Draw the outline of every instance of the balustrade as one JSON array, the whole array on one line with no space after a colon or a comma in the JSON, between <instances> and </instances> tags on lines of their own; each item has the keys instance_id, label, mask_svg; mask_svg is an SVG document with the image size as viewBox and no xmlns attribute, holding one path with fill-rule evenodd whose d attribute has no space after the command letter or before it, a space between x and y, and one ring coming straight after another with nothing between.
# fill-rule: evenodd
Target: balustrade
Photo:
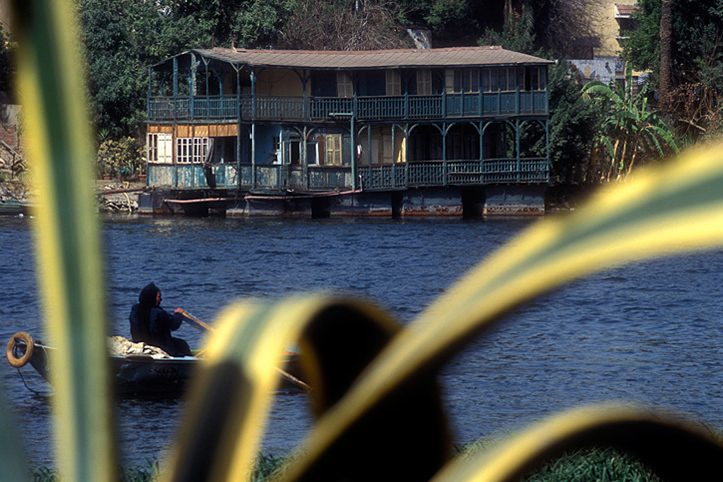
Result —
<instances>
[{"instance_id":1,"label":"balustrade","mask_svg":"<svg viewBox=\"0 0 723 482\"><path fill-rule=\"evenodd\" d=\"M525 114L547 115L547 101L546 92L495 92L415 96L389 96L346 98L318 98L263 96L205 96L151 97L148 101L148 120L153 121L192 120L214 121L219 120L300 120L304 121L325 120L341 115L351 115L360 120L424 119L459 118Z\"/></svg>"},{"instance_id":2,"label":"balustrade","mask_svg":"<svg viewBox=\"0 0 723 482\"><path fill-rule=\"evenodd\" d=\"M546 183L549 179L549 169L545 158L526 158L519 161L515 159L459 160L444 161L440 160L399 163L391 165L358 166L356 170L358 183L356 187L365 190L377 190L400 189L411 187L423 187L479 185L506 183ZM245 163L220 165L217 170L217 187L238 187L244 189L285 189L288 182L288 165L254 165ZM308 166L305 189L320 191L352 188L352 171L350 166ZM201 164L191 164L179 166L151 163L149 167L149 173L157 184L162 185L175 182L188 187L201 187L206 183Z\"/></svg>"}]
</instances>

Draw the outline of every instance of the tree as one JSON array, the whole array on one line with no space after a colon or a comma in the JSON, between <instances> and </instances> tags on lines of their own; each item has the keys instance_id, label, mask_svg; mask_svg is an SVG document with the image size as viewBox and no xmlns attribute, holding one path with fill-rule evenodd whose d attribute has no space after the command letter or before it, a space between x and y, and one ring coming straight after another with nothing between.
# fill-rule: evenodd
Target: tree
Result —
<instances>
[{"instance_id":1,"label":"tree","mask_svg":"<svg viewBox=\"0 0 723 482\"><path fill-rule=\"evenodd\" d=\"M590 182L586 161L590 158L591 146L599 127L600 117L592 105L582 97L582 85L577 75L572 72L570 63L560 59L549 71L548 87L550 112L549 127L549 150L552 182L559 184L579 184Z\"/></svg>"},{"instance_id":2,"label":"tree","mask_svg":"<svg viewBox=\"0 0 723 482\"><path fill-rule=\"evenodd\" d=\"M722 120L719 105L723 88L723 0L665 0L665 7L670 2L671 29L670 34L670 69L667 68L667 47L661 52L661 41L669 37L664 29L661 33L661 22L663 18L663 3L659 0L638 0L633 17L638 26L636 30L627 34L629 38L623 49L623 57L638 70L650 70L653 85L662 87L661 94L667 90L664 75L670 83L669 96L665 99L667 110L681 129L695 137L712 134L720 129Z\"/></svg>"},{"instance_id":3,"label":"tree","mask_svg":"<svg viewBox=\"0 0 723 482\"><path fill-rule=\"evenodd\" d=\"M470 45L474 43L485 28L500 29L504 21L503 6L503 0L397 0L400 22L406 26L419 26L427 28L431 31L434 47L444 47L460 45Z\"/></svg>"},{"instance_id":4,"label":"tree","mask_svg":"<svg viewBox=\"0 0 723 482\"><path fill-rule=\"evenodd\" d=\"M145 121L145 106L148 81L148 67L166 58L192 48L207 48L217 45L229 45L235 36L239 45L250 48L268 45L275 37L275 32L285 19L288 0L267 0L260 2L253 0L159 0L152 2L141 0L79 0L78 8L81 21L81 35L87 58L89 96L96 130L106 137L117 140L129 136L142 139Z\"/></svg>"},{"instance_id":5,"label":"tree","mask_svg":"<svg viewBox=\"0 0 723 482\"><path fill-rule=\"evenodd\" d=\"M586 98L593 100L600 109L603 120L594 151L594 157L598 159L601 153L607 160L607 169L602 168L602 176L607 181L624 178L631 172L640 155L645 159L656 158L665 155L665 147L678 153L678 148L672 131L656 112L648 108L647 84L635 95L633 87L632 66L627 63L625 86L621 90L619 84L612 82L609 86L597 81L589 82L583 89L583 93Z\"/></svg>"},{"instance_id":6,"label":"tree","mask_svg":"<svg viewBox=\"0 0 723 482\"><path fill-rule=\"evenodd\" d=\"M412 41L398 20L398 11L393 3L371 0L360 2L352 0L344 0L336 2L327 2L316 0L296 0L292 9L293 13L281 30L278 37L278 47L284 49L321 50L370 50L408 48L412 46Z\"/></svg>"},{"instance_id":7,"label":"tree","mask_svg":"<svg viewBox=\"0 0 723 482\"><path fill-rule=\"evenodd\" d=\"M668 108L670 92L671 88L670 84L671 80L671 54L672 20L672 0L662 0L661 7L660 36L660 87L659 91L660 95L660 104L661 110L666 111Z\"/></svg>"},{"instance_id":8,"label":"tree","mask_svg":"<svg viewBox=\"0 0 723 482\"><path fill-rule=\"evenodd\" d=\"M550 118L548 122L549 139L545 142L543 137L532 148L533 154L542 155L549 151L552 181L558 184L574 184L586 181L585 161L589 156L590 146L597 131L598 117L591 104L583 99L579 79L571 70L571 65L563 60L559 60L548 70L548 85ZM531 7L525 7L516 15L514 11L508 16L501 33L488 29L479 43L484 43L486 39L504 48L545 58L550 58L551 54L535 50L535 41L533 11Z\"/></svg>"},{"instance_id":9,"label":"tree","mask_svg":"<svg viewBox=\"0 0 723 482\"><path fill-rule=\"evenodd\" d=\"M506 49L522 53L533 54L535 49L534 17L532 9L524 7L520 12L514 12L509 9L501 32L488 28L478 43L484 46L488 40L489 45L498 45L502 46Z\"/></svg>"},{"instance_id":10,"label":"tree","mask_svg":"<svg viewBox=\"0 0 723 482\"><path fill-rule=\"evenodd\" d=\"M14 96L13 91L13 80L15 72L15 63L13 58L14 52L13 43L2 27L0 25L0 92L4 92L10 96Z\"/></svg>"}]
</instances>

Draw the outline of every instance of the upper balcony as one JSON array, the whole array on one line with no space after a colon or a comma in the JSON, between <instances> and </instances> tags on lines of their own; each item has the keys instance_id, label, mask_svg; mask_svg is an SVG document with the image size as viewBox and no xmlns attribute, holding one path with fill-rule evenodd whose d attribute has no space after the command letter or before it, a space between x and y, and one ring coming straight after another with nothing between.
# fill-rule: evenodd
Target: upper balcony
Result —
<instances>
[{"instance_id":1,"label":"upper balcony","mask_svg":"<svg viewBox=\"0 0 723 482\"><path fill-rule=\"evenodd\" d=\"M529 115L548 115L547 91L499 91L494 92L460 93L456 94L384 96L349 98L331 98L227 95L201 96L151 97L148 102L148 121L157 123L180 122L306 121L316 122L355 118L362 121L458 119L463 118L476 119L481 118Z\"/></svg>"},{"instance_id":2,"label":"upper balcony","mask_svg":"<svg viewBox=\"0 0 723 482\"><path fill-rule=\"evenodd\" d=\"M148 95L148 121L152 123L183 123L206 122L230 123L259 121L282 122L315 122L353 120L379 122L495 118L517 116L548 116L547 69L550 61L489 46L446 49L376 51L360 52L272 51L227 49L194 50L180 54L151 67Z\"/></svg>"}]
</instances>

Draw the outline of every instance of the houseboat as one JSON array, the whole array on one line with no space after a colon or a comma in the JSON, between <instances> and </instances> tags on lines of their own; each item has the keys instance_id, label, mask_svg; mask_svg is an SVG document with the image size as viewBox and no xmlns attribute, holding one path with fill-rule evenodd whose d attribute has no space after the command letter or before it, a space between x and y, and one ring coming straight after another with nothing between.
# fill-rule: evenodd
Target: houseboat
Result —
<instances>
[{"instance_id":1,"label":"houseboat","mask_svg":"<svg viewBox=\"0 0 723 482\"><path fill-rule=\"evenodd\" d=\"M147 107L147 184L151 189L140 197L141 213L182 212L190 214L323 216L350 215L410 216L417 215L536 215L544 213L544 193L549 180L547 71L550 61L493 46L456 48L367 51L292 51L221 48L189 50L150 67Z\"/></svg>"}]
</instances>

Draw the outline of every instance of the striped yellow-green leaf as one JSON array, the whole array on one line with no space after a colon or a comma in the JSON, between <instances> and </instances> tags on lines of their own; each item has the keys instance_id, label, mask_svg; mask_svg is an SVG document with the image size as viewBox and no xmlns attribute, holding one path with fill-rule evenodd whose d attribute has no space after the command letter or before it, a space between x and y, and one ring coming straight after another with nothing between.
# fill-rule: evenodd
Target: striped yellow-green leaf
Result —
<instances>
[{"instance_id":1,"label":"striped yellow-green leaf","mask_svg":"<svg viewBox=\"0 0 723 482\"><path fill-rule=\"evenodd\" d=\"M26 0L13 2L13 31L18 41L18 84L25 122L26 151L29 155L37 198L34 225L36 229L37 264L49 339L57 349L58 356L50 360L55 391L53 406L58 464L66 481L102 481L116 479L116 458L105 337L104 282L101 263L100 238L93 197L93 172L91 135L84 96L83 64L79 52L74 2L67 0Z\"/></svg>"},{"instance_id":2,"label":"striped yellow-green leaf","mask_svg":"<svg viewBox=\"0 0 723 482\"><path fill-rule=\"evenodd\" d=\"M195 377L190 392L190 403L182 425L182 430L167 478L174 481L195 481L247 480L258 449L264 421L272 401L272 393L280 378L276 369L288 344L299 339L304 358L306 380L312 385L313 410L318 414L323 414L336 404L367 364L399 330L399 325L373 305L358 299L328 293L290 298L276 302L252 300L231 305L221 314L219 327L210 338L206 352L208 358ZM438 417L434 439L440 445L433 455L446 461L451 447L441 415L441 404L432 381L421 390L432 395L425 405L416 400L423 412ZM343 456L333 458L338 466L343 460ZM394 459L399 459L399 452L387 454ZM438 459L433 467L441 465Z\"/></svg>"},{"instance_id":3,"label":"striped yellow-green leaf","mask_svg":"<svg viewBox=\"0 0 723 482\"><path fill-rule=\"evenodd\" d=\"M535 296L554 289L575 278L603 268L629 261L669 253L720 245L723 238L723 151L719 144L684 153L676 162L639 173L627 182L602 190L584 207L566 216L548 218L531 228L476 268L425 311L417 321L395 337L374 362L363 379L353 386L348 396L329 411L300 449L298 461L283 480L305 480L305 474L314 467L342 436L363 418L364 414L407 385L417 376L428 376L473 337L490 326L509 310Z\"/></svg>"},{"instance_id":4,"label":"striped yellow-green leaf","mask_svg":"<svg viewBox=\"0 0 723 482\"><path fill-rule=\"evenodd\" d=\"M565 450L583 447L611 447L637 456L663 480L685 482L692 480L708 480L723 469L723 447L706 432L667 413L658 413L651 410L630 405L597 405L572 410L549 418L527 429L491 450L467 457L449 465L434 478L432 482L454 481L459 482L512 482L522 480L523 476L540 462L562 454Z\"/></svg>"}]
</instances>

